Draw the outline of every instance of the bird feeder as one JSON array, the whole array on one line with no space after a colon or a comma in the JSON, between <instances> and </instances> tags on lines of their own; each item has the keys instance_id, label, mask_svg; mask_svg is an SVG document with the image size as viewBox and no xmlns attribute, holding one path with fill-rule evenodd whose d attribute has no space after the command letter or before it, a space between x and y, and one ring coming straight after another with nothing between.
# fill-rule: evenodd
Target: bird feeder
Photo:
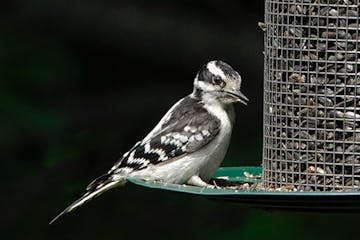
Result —
<instances>
[{"instance_id":1,"label":"bird feeder","mask_svg":"<svg viewBox=\"0 0 360 240\"><path fill-rule=\"evenodd\" d=\"M264 130L263 173L263 182L265 187L277 187L292 186L298 190L309 191L360 191L360 73L357 67L359 59L359 36L360 29L358 0L267 0L265 8L266 31L265 33Z\"/></svg>"},{"instance_id":2,"label":"bird feeder","mask_svg":"<svg viewBox=\"0 0 360 240\"><path fill-rule=\"evenodd\" d=\"M133 183L148 187L200 195L212 198L242 203L253 207L311 210L347 210L354 211L360 209L360 71L357 67L359 62L360 38L359 0L265 0L265 23L260 25L265 32L264 67L264 114L263 167L220 168L214 177L218 180L226 179L227 183L237 183L235 188L228 187L212 189L170 184L152 183L131 179Z\"/></svg>"}]
</instances>

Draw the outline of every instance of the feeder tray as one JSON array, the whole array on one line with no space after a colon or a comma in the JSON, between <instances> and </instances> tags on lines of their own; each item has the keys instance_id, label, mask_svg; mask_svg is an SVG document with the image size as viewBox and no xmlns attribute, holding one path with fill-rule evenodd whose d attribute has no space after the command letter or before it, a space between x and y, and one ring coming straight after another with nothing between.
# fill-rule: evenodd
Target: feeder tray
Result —
<instances>
[{"instance_id":1,"label":"feeder tray","mask_svg":"<svg viewBox=\"0 0 360 240\"><path fill-rule=\"evenodd\" d=\"M255 208L292 211L333 212L360 212L360 192L350 191L352 192L287 192L281 191L247 190L235 190L223 188L219 189L214 189L183 185L155 182L148 182L136 179L128 179L132 183L141 186L160 190L164 190L202 196L211 199L231 202ZM260 176L262 169L261 167L229 167L225 168L221 168L214 174L214 179L226 179L229 183L233 182L240 183L260 183L262 179L256 178L249 178L244 175L247 173L254 176Z\"/></svg>"}]
</instances>

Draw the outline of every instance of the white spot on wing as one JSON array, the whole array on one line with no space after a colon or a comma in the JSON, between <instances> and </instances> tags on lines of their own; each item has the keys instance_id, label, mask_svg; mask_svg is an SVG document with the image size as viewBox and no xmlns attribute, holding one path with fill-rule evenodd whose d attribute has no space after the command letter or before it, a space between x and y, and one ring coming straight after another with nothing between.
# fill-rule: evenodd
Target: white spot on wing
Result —
<instances>
[{"instance_id":1,"label":"white spot on wing","mask_svg":"<svg viewBox=\"0 0 360 240\"><path fill-rule=\"evenodd\" d=\"M123 173L121 174L125 173L125 174L129 173L133 171L133 168L127 167L123 167L118 169L114 172L117 173Z\"/></svg>"},{"instance_id":2,"label":"white spot on wing","mask_svg":"<svg viewBox=\"0 0 360 240\"><path fill-rule=\"evenodd\" d=\"M201 134L197 134L196 136L195 134L195 138L197 141L201 141L203 138L203 136Z\"/></svg>"},{"instance_id":3,"label":"white spot on wing","mask_svg":"<svg viewBox=\"0 0 360 240\"><path fill-rule=\"evenodd\" d=\"M149 160L142 158L133 158L133 159L126 161L130 164L134 164L132 163L143 165L147 165L149 162Z\"/></svg>"},{"instance_id":4,"label":"white spot on wing","mask_svg":"<svg viewBox=\"0 0 360 240\"><path fill-rule=\"evenodd\" d=\"M210 132L207 130L202 130L202 133L205 137L210 136Z\"/></svg>"},{"instance_id":5,"label":"white spot on wing","mask_svg":"<svg viewBox=\"0 0 360 240\"><path fill-rule=\"evenodd\" d=\"M146 143L148 144L145 144L144 150L145 148L145 153L148 153L149 152L151 148L150 147L150 143Z\"/></svg>"},{"instance_id":6,"label":"white spot on wing","mask_svg":"<svg viewBox=\"0 0 360 240\"><path fill-rule=\"evenodd\" d=\"M163 161L168 159L168 157L167 157L165 152L164 151L164 150L158 148L155 148L151 149L147 152L150 153L155 153L159 155L159 156L158 160Z\"/></svg>"},{"instance_id":7,"label":"white spot on wing","mask_svg":"<svg viewBox=\"0 0 360 240\"><path fill-rule=\"evenodd\" d=\"M188 137L184 135L181 135L179 139L182 143L186 143L188 141Z\"/></svg>"},{"instance_id":8,"label":"white spot on wing","mask_svg":"<svg viewBox=\"0 0 360 240\"><path fill-rule=\"evenodd\" d=\"M129 157L128 158L127 162L128 160L128 162L133 160L134 158L135 151L132 151Z\"/></svg>"},{"instance_id":9,"label":"white spot on wing","mask_svg":"<svg viewBox=\"0 0 360 240\"><path fill-rule=\"evenodd\" d=\"M179 140L173 139L169 142L171 145L174 145L178 147L182 147L183 145Z\"/></svg>"},{"instance_id":10,"label":"white spot on wing","mask_svg":"<svg viewBox=\"0 0 360 240\"><path fill-rule=\"evenodd\" d=\"M194 133L197 132L197 128L195 127L191 127L190 131L192 132L190 133Z\"/></svg>"}]
</instances>

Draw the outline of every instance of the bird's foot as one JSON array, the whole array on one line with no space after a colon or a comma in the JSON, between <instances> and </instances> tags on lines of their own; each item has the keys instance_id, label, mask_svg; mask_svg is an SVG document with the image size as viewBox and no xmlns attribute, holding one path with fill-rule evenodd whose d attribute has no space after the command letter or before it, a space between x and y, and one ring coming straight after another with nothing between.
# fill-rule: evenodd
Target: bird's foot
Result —
<instances>
[{"instance_id":1,"label":"bird's foot","mask_svg":"<svg viewBox=\"0 0 360 240\"><path fill-rule=\"evenodd\" d=\"M191 177L187 182L188 185L192 185L194 186L210 188L214 189L216 187L213 185L209 184L202 180L199 176L195 175Z\"/></svg>"}]
</instances>

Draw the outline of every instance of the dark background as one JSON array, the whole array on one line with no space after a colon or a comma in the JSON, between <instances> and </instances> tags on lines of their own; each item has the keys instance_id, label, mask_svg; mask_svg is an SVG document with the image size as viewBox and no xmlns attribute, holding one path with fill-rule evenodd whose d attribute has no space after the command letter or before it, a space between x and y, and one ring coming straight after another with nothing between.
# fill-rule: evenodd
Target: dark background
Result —
<instances>
[{"instance_id":1,"label":"dark background","mask_svg":"<svg viewBox=\"0 0 360 240\"><path fill-rule=\"evenodd\" d=\"M90 181L108 170L116 160L136 142L147 134L172 104L192 91L192 82L199 67L209 60L220 59L232 65L243 77L243 91L250 99L249 106L237 106L237 119L232 142L223 166L261 165L262 128L263 35L256 23L263 20L263 1L173 1L138 1L102 0L78 1L15 0L2 3L0 10L0 139L2 191L1 196L1 229L2 239L173 239L328 239L349 238L357 236L358 215L267 212L186 195L145 189L129 184L123 188L110 191L73 213L66 216L50 227L47 223L64 208L83 193L85 187Z\"/></svg>"}]
</instances>

